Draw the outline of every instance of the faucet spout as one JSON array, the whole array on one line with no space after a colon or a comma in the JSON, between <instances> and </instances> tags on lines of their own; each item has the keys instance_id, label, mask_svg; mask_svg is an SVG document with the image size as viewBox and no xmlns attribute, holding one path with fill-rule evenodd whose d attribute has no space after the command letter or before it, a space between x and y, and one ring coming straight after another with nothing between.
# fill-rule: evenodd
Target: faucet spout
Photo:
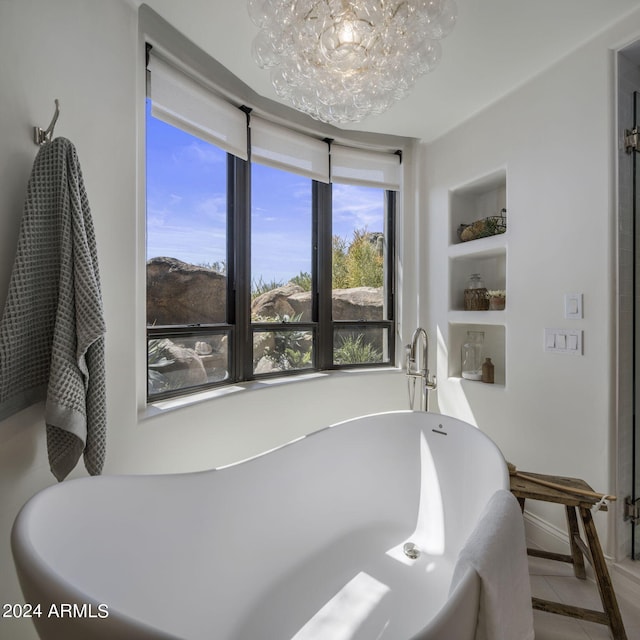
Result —
<instances>
[{"instance_id":1,"label":"faucet spout","mask_svg":"<svg viewBox=\"0 0 640 640\"><path fill-rule=\"evenodd\" d=\"M417 358L417 351L421 337L423 341L422 364L422 368L419 372L423 372L427 370L428 347L428 337L426 331L419 326L414 332L412 336L410 354L413 365L416 366ZM418 372L417 367L414 372Z\"/></svg>"},{"instance_id":2,"label":"faucet spout","mask_svg":"<svg viewBox=\"0 0 640 640\"><path fill-rule=\"evenodd\" d=\"M428 359L429 351L428 336L426 332L423 328L419 327L413 333L410 345L407 345L407 351L406 374L408 378L410 407L413 411L415 399L415 388L416 380L420 380L421 392L420 410L428 411L428 390L435 390L437 385L435 376L430 376L428 366ZM421 359L419 356L419 347L422 339L422 348Z\"/></svg>"}]
</instances>

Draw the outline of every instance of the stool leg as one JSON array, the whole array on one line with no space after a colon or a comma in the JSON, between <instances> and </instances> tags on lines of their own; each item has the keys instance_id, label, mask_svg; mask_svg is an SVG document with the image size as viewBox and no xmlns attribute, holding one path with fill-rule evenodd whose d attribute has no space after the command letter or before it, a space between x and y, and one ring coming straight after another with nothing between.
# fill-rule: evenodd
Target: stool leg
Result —
<instances>
[{"instance_id":1,"label":"stool leg","mask_svg":"<svg viewBox=\"0 0 640 640\"><path fill-rule=\"evenodd\" d=\"M580 579L586 579L586 572L583 553L582 552L576 543L576 538L580 535L577 516L574 506L566 506L566 512L572 561L573 561L574 573L575 576Z\"/></svg>"},{"instance_id":2,"label":"stool leg","mask_svg":"<svg viewBox=\"0 0 640 640\"><path fill-rule=\"evenodd\" d=\"M609 624L614 640L627 640L627 637L607 567L605 562L595 526L592 518L590 509L581 507L580 512L587 540L591 554L598 587L605 613L609 619Z\"/></svg>"}]
</instances>

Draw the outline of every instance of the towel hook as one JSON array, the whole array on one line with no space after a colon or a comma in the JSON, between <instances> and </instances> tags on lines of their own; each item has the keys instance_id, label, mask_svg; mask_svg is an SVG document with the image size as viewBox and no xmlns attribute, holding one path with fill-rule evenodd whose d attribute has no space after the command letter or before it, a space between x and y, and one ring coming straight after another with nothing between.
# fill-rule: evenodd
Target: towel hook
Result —
<instances>
[{"instance_id":1,"label":"towel hook","mask_svg":"<svg viewBox=\"0 0 640 640\"><path fill-rule=\"evenodd\" d=\"M55 112L49 127L45 130L39 127L34 127L34 140L35 144L41 146L51 141L53 133L54 127L58 118L60 111L59 100L55 98Z\"/></svg>"}]
</instances>

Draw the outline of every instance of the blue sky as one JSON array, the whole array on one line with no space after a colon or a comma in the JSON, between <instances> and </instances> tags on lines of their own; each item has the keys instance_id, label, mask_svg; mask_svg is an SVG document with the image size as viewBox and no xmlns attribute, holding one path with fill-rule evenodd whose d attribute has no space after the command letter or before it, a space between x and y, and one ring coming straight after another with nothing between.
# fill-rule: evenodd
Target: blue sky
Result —
<instances>
[{"instance_id":1,"label":"blue sky","mask_svg":"<svg viewBox=\"0 0 640 640\"><path fill-rule=\"evenodd\" d=\"M163 256L172 257L194 264L210 264L226 261L226 153L211 145L148 115L147 120L147 258ZM285 282L302 271L311 272L311 180L306 178L260 165L254 164L252 171L252 280ZM333 233L350 240L354 229L383 230L383 199L382 190L334 184Z\"/></svg>"}]
</instances>

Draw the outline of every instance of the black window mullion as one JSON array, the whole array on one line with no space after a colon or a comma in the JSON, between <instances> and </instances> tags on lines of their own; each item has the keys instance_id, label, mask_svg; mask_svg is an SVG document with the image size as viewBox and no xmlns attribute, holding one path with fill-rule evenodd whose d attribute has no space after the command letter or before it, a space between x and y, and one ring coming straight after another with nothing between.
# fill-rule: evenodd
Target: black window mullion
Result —
<instances>
[{"instance_id":1,"label":"black window mullion","mask_svg":"<svg viewBox=\"0 0 640 640\"><path fill-rule=\"evenodd\" d=\"M385 264L386 278L385 284L387 293L386 300L387 310L386 319L393 322L389 330L388 343L389 353L389 357L391 364L395 365L395 353L396 331L395 325L396 283L396 225L397 199L398 195L396 191L386 191L386 260Z\"/></svg>"},{"instance_id":2,"label":"black window mullion","mask_svg":"<svg viewBox=\"0 0 640 640\"><path fill-rule=\"evenodd\" d=\"M315 323L303 322L258 322L251 325L253 330L266 331L272 332L275 331L308 331L313 332L316 326Z\"/></svg>"},{"instance_id":3,"label":"black window mullion","mask_svg":"<svg viewBox=\"0 0 640 640\"><path fill-rule=\"evenodd\" d=\"M236 300L236 280L237 276L236 261L236 244L235 240L236 236L236 192L235 185L236 175L235 158L232 154L227 154L227 266L226 270L227 274L227 315L226 320L228 324L235 325L237 319Z\"/></svg>"},{"instance_id":4,"label":"black window mullion","mask_svg":"<svg viewBox=\"0 0 640 640\"><path fill-rule=\"evenodd\" d=\"M395 217L397 195L395 191L386 191L386 249L385 272L385 287L387 294L385 302L387 306L386 319L390 320L394 320L395 277Z\"/></svg>"},{"instance_id":5,"label":"black window mullion","mask_svg":"<svg viewBox=\"0 0 640 640\"><path fill-rule=\"evenodd\" d=\"M251 247L251 207L250 182L251 170L250 163L230 155L229 197L233 202L233 238L231 251L233 252L233 291L234 323L235 327L233 341L233 374L235 380L245 380L253 377L251 321L251 287L250 283Z\"/></svg>"},{"instance_id":6,"label":"black window mullion","mask_svg":"<svg viewBox=\"0 0 640 640\"><path fill-rule=\"evenodd\" d=\"M314 217L317 234L317 255L316 272L314 276L314 290L317 303L317 321L318 325L316 363L317 368L322 370L333 368L333 339L332 316L332 192L330 184L314 182L313 196L314 208Z\"/></svg>"}]
</instances>

